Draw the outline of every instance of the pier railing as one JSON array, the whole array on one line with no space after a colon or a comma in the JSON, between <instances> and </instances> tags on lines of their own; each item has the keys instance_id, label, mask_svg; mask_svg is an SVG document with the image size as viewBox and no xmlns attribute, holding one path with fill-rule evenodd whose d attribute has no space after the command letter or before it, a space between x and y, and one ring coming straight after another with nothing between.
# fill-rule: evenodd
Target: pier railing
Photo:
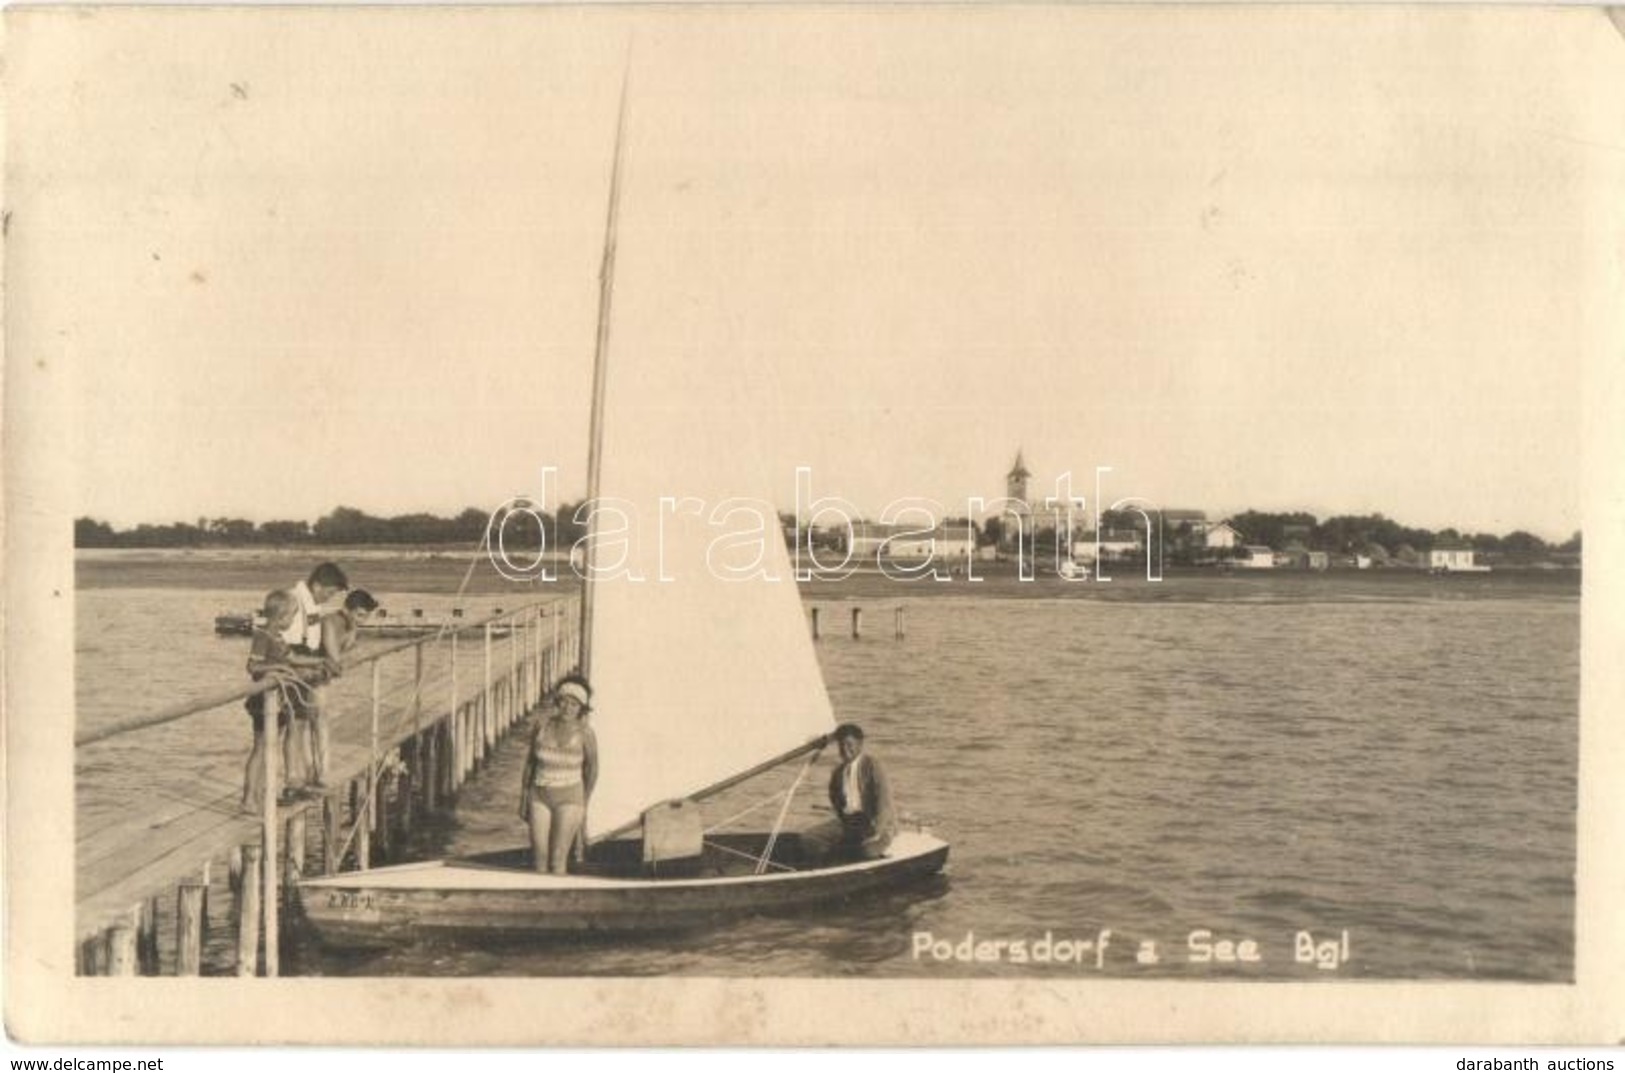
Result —
<instances>
[{"instance_id":1,"label":"pier railing","mask_svg":"<svg viewBox=\"0 0 1625 1073\"><path fill-rule=\"evenodd\" d=\"M266 694L263 793L256 812L242 812L234 784L216 784L208 794L140 809L79 838L76 909L81 974L199 974L209 936L209 897L230 895L236 943L212 962L233 961L238 975L279 972L279 914L299 880L311 869L327 874L392 859L421 818L450 806L465 781L482 767L500 739L536 706L550 687L577 665L580 645L578 597L564 597L468 621L452 620L437 630L347 659L342 677L327 687L322 711L332 737L324 790L290 804L279 800L278 686L270 681L189 704L142 714L75 736L79 752L118 748L149 729L239 707L249 695Z\"/></svg>"}]
</instances>

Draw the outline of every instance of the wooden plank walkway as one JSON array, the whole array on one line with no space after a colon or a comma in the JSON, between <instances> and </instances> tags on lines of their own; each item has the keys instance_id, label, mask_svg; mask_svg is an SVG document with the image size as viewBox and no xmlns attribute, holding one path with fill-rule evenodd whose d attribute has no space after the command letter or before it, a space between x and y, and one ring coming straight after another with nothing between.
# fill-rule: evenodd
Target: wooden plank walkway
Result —
<instances>
[{"instance_id":1,"label":"wooden plank walkway","mask_svg":"<svg viewBox=\"0 0 1625 1073\"><path fill-rule=\"evenodd\" d=\"M129 817L115 825L91 832L76 845L77 911L81 933L88 934L144 898L188 877L201 874L201 861L223 860L232 848L260 840L261 816L239 812L239 793L234 790L199 805L177 801L164 801L151 813ZM364 747L335 747L332 752L334 771L341 773L333 785L344 788L367 769L371 755ZM279 818L284 822L300 813L322 816L323 800L316 798L279 808Z\"/></svg>"},{"instance_id":2,"label":"wooden plank walkway","mask_svg":"<svg viewBox=\"0 0 1625 1073\"><path fill-rule=\"evenodd\" d=\"M405 688L395 687L388 718L378 718L383 700L379 666L373 667L371 708L377 724L366 741L335 740L330 750L327 794L278 809L278 858L284 857L287 831L305 829L317 833L302 849L318 873L347 859L370 859L417 816L452 805L456 792L503 736L529 715L546 691L577 659L574 597L522 608L465 628L466 643L452 644L447 637L427 637L394 645L346 668L350 679L359 667L391 661ZM187 918L185 886L202 882L209 869L240 857L243 847L262 845L263 817L239 811L240 786L221 781L214 772L185 796L151 795L140 808L78 833L76 844L76 916L85 973L157 971L156 934L154 899L174 898L180 918ZM132 927L144 928L136 958L121 954ZM175 714L177 720L242 701L239 696ZM378 779L384 760L403 757L404 769ZM426 650L436 645L438 678L426 675ZM177 948L201 948L202 936L177 936ZM353 711L347 727L352 739L357 726Z\"/></svg>"}]
</instances>

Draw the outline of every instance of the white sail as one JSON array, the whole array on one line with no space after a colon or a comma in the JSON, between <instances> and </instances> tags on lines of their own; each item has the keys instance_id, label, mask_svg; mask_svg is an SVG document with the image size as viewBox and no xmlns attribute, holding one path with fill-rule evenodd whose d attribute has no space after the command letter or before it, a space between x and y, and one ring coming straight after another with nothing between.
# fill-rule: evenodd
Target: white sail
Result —
<instances>
[{"instance_id":1,"label":"white sail","mask_svg":"<svg viewBox=\"0 0 1625 1073\"><path fill-rule=\"evenodd\" d=\"M749 420L748 400L723 399L669 353L661 360L645 354L616 357L607 390L598 524L600 569L623 566L624 574L596 582L591 664L601 774L588 811L588 837L598 837L634 821L654 803L685 797L832 731L834 721ZM741 574L759 551L761 575L745 580L729 579L730 568ZM713 512L731 502L740 509L720 522ZM611 532L635 517L635 527L618 538ZM739 501L755 496L754 514Z\"/></svg>"}]
</instances>

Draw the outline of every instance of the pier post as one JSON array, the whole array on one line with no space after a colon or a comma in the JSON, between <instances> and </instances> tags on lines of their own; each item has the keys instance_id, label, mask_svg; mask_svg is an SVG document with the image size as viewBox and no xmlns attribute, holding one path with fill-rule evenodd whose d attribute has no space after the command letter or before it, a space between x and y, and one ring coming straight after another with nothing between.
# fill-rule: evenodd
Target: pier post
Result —
<instances>
[{"instance_id":1,"label":"pier post","mask_svg":"<svg viewBox=\"0 0 1625 1073\"><path fill-rule=\"evenodd\" d=\"M853 607L851 615L852 625L852 637L860 640L862 631L862 611L861 607Z\"/></svg>"},{"instance_id":2,"label":"pier post","mask_svg":"<svg viewBox=\"0 0 1625 1073\"><path fill-rule=\"evenodd\" d=\"M195 976L201 973L203 887L195 883L184 883L179 885L177 893L177 976Z\"/></svg>"},{"instance_id":3,"label":"pier post","mask_svg":"<svg viewBox=\"0 0 1625 1073\"><path fill-rule=\"evenodd\" d=\"M239 976L255 976L258 971L258 952L260 932L260 895L261 847L249 845L242 847L241 860L240 894L237 905L237 929L238 935L237 972Z\"/></svg>"},{"instance_id":4,"label":"pier post","mask_svg":"<svg viewBox=\"0 0 1625 1073\"><path fill-rule=\"evenodd\" d=\"M455 793L463 757L461 742L461 720L458 697L458 633L455 629L451 635L450 656L450 704L446 721L450 756L446 771L448 795Z\"/></svg>"},{"instance_id":5,"label":"pier post","mask_svg":"<svg viewBox=\"0 0 1625 1073\"><path fill-rule=\"evenodd\" d=\"M367 803L367 788L370 784L370 772L351 782L351 821L355 831L355 853L357 869L365 869L371 866L371 839L370 835L371 813Z\"/></svg>"},{"instance_id":6,"label":"pier post","mask_svg":"<svg viewBox=\"0 0 1625 1073\"><path fill-rule=\"evenodd\" d=\"M453 718L453 737L452 741L453 761L448 770L450 792L454 797L461 785L465 771L469 764L469 749L468 726L470 702L463 702L459 707Z\"/></svg>"},{"instance_id":7,"label":"pier post","mask_svg":"<svg viewBox=\"0 0 1625 1073\"><path fill-rule=\"evenodd\" d=\"M139 925L141 910L138 906L131 910L130 919L114 925L109 932L109 955L108 976L137 976L139 956Z\"/></svg>"},{"instance_id":8,"label":"pier post","mask_svg":"<svg viewBox=\"0 0 1625 1073\"><path fill-rule=\"evenodd\" d=\"M442 723L437 723L428 730L423 755L423 788L425 813L433 814L438 808L440 768L439 760Z\"/></svg>"},{"instance_id":9,"label":"pier post","mask_svg":"<svg viewBox=\"0 0 1625 1073\"><path fill-rule=\"evenodd\" d=\"M545 683L543 672L542 624L543 610L539 607L535 609L530 636L531 640L531 654L533 671L530 691L528 696L527 713L539 703Z\"/></svg>"},{"instance_id":10,"label":"pier post","mask_svg":"<svg viewBox=\"0 0 1625 1073\"><path fill-rule=\"evenodd\" d=\"M305 858L307 829L306 812L300 807L287 819L284 860L283 895L288 905L292 905L294 900L293 891L302 878Z\"/></svg>"},{"instance_id":11,"label":"pier post","mask_svg":"<svg viewBox=\"0 0 1625 1073\"><path fill-rule=\"evenodd\" d=\"M340 853L340 827L339 804L335 794L330 792L322 797L323 875L332 875L338 872L341 866Z\"/></svg>"},{"instance_id":12,"label":"pier post","mask_svg":"<svg viewBox=\"0 0 1625 1073\"><path fill-rule=\"evenodd\" d=\"M279 971L277 893L277 840L278 800L281 788L277 761L280 751L280 742L277 727L282 699L277 691L266 692L263 724L265 767L260 878L265 944L264 964L267 977L276 977Z\"/></svg>"},{"instance_id":13,"label":"pier post","mask_svg":"<svg viewBox=\"0 0 1625 1073\"><path fill-rule=\"evenodd\" d=\"M373 790L372 799L374 807L373 811L379 855L387 862L392 859L391 817L393 809L390 795L385 792L386 788L393 789L399 786L396 776L392 775L385 779L379 779Z\"/></svg>"},{"instance_id":14,"label":"pier post","mask_svg":"<svg viewBox=\"0 0 1625 1073\"><path fill-rule=\"evenodd\" d=\"M369 757L364 786L364 815L358 822L362 831L368 831L375 825L378 813L379 729L381 702L380 663L374 661L373 666ZM370 867L370 837L368 863L362 863L361 868Z\"/></svg>"},{"instance_id":15,"label":"pier post","mask_svg":"<svg viewBox=\"0 0 1625 1073\"><path fill-rule=\"evenodd\" d=\"M107 933L101 931L81 944L82 974L90 976L105 976L109 959Z\"/></svg>"},{"instance_id":16,"label":"pier post","mask_svg":"<svg viewBox=\"0 0 1625 1073\"><path fill-rule=\"evenodd\" d=\"M413 729L415 733L419 726L421 715L421 704L424 670L424 645L421 641L414 648L414 683L410 709Z\"/></svg>"},{"instance_id":17,"label":"pier post","mask_svg":"<svg viewBox=\"0 0 1625 1073\"><path fill-rule=\"evenodd\" d=\"M403 787L399 810L402 837L408 835L414 826L418 807L417 800L418 786L421 780L422 756L424 749L424 739L420 732L415 731L403 750L405 767L401 777Z\"/></svg>"},{"instance_id":18,"label":"pier post","mask_svg":"<svg viewBox=\"0 0 1625 1073\"><path fill-rule=\"evenodd\" d=\"M371 773L377 770L379 755L379 726L381 714L381 664L375 660L372 666L369 744L369 785L373 780Z\"/></svg>"},{"instance_id":19,"label":"pier post","mask_svg":"<svg viewBox=\"0 0 1625 1073\"><path fill-rule=\"evenodd\" d=\"M156 976L160 971L160 956L158 930L159 901L156 896L144 900L139 909L138 942L138 959L140 971L143 975Z\"/></svg>"},{"instance_id":20,"label":"pier post","mask_svg":"<svg viewBox=\"0 0 1625 1073\"><path fill-rule=\"evenodd\" d=\"M242 886L243 854L243 847L239 845L230 848L227 853L228 887L235 900L240 899Z\"/></svg>"},{"instance_id":21,"label":"pier post","mask_svg":"<svg viewBox=\"0 0 1625 1073\"><path fill-rule=\"evenodd\" d=\"M520 618L517 614L510 620L509 645L509 659L510 669L507 693L507 702L497 738L511 726L517 717L521 696L521 666L519 656L519 640Z\"/></svg>"},{"instance_id":22,"label":"pier post","mask_svg":"<svg viewBox=\"0 0 1625 1073\"><path fill-rule=\"evenodd\" d=\"M202 926L205 932L210 928L210 916L209 909L212 868L212 861L206 860L202 865L200 881L203 891L203 898L201 910Z\"/></svg>"},{"instance_id":23,"label":"pier post","mask_svg":"<svg viewBox=\"0 0 1625 1073\"><path fill-rule=\"evenodd\" d=\"M450 745L451 757L447 769L447 778L448 796L454 798L460 786L462 771L467 761L465 715L463 710L466 706L466 701L452 714L450 726Z\"/></svg>"},{"instance_id":24,"label":"pier post","mask_svg":"<svg viewBox=\"0 0 1625 1073\"><path fill-rule=\"evenodd\" d=\"M814 606L811 610L811 626L812 638L816 641L821 639L820 614L820 607Z\"/></svg>"},{"instance_id":25,"label":"pier post","mask_svg":"<svg viewBox=\"0 0 1625 1073\"><path fill-rule=\"evenodd\" d=\"M492 623L488 620L484 626L484 697L483 714L478 739L475 743L476 760L483 761L485 753L484 744L487 739L486 728L490 722L493 708L492 704L494 688L493 673L493 638Z\"/></svg>"},{"instance_id":26,"label":"pier post","mask_svg":"<svg viewBox=\"0 0 1625 1073\"><path fill-rule=\"evenodd\" d=\"M905 634L904 623L904 607L898 606L895 611L895 639L900 640L904 639Z\"/></svg>"}]
</instances>

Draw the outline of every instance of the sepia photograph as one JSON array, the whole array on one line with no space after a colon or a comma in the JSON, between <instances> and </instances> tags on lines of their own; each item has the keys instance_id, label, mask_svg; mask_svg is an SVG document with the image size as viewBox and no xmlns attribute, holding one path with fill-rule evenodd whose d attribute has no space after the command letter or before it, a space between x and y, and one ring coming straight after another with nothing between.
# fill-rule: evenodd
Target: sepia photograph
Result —
<instances>
[{"instance_id":1,"label":"sepia photograph","mask_svg":"<svg viewBox=\"0 0 1625 1073\"><path fill-rule=\"evenodd\" d=\"M1623 1039L1618 577L1625 525L1619 477L1625 34L1605 9L1449 6L693 5L473 7L13 7L6 12L5 415L8 1032L27 1042L480 1044L920 1044L1454 1041L1601 1044ZM557 1016L513 1017L543 996Z\"/></svg>"}]
</instances>

